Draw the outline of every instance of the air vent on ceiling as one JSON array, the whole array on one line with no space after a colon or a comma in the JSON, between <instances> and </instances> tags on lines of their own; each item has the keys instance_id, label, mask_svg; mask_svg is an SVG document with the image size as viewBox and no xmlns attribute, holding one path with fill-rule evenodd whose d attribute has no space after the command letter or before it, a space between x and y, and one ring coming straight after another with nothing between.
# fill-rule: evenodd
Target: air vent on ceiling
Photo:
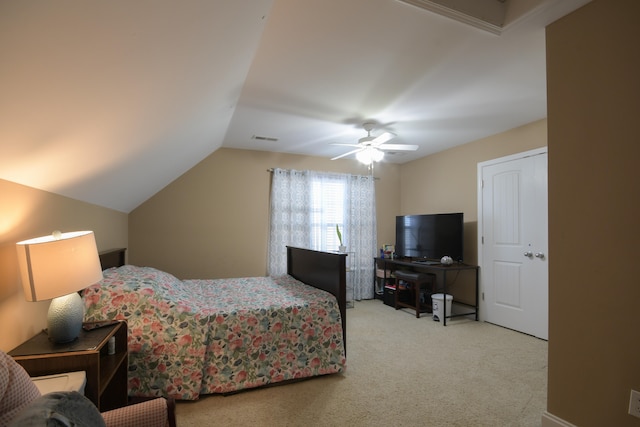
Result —
<instances>
[{"instance_id":1,"label":"air vent on ceiling","mask_svg":"<svg viewBox=\"0 0 640 427\"><path fill-rule=\"evenodd\" d=\"M274 137L262 136L258 135L254 135L253 134L252 139L263 141L268 141L273 142L278 141L278 138Z\"/></svg>"},{"instance_id":2,"label":"air vent on ceiling","mask_svg":"<svg viewBox=\"0 0 640 427\"><path fill-rule=\"evenodd\" d=\"M500 35L503 29L508 5L508 1L504 0L397 0L444 16L489 32L495 34Z\"/></svg>"}]
</instances>

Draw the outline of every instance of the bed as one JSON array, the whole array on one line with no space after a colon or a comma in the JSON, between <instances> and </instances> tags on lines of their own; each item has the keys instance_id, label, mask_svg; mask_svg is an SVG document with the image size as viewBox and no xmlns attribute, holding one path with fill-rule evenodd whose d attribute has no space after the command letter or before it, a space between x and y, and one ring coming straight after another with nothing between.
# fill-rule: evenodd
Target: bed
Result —
<instances>
[{"instance_id":1,"label":"bed","mask_svg":"<svg viewBox=\"0 0 640 427\"><path fill-rule=\"evenodd\" d=\"M104 280L84 290L85 322L114 319L127 321L129 333L129 395L133 397L161 396L184 400L196 400L202 394L228 393L306 378L343 372L346 367L346 283L345 254L315 251L287 246L288 275L276 278L265 277L201 280L180 280L168 273L153 268L124 265L124 249L101 253Z\"/></svg>"}]
</instances>

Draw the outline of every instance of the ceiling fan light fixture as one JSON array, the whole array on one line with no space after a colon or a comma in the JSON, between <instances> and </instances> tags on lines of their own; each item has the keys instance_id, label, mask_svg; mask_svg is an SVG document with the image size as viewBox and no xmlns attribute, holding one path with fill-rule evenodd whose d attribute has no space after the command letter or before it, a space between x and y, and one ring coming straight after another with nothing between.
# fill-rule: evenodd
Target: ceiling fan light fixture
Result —
<instances>
[{"instance_id":1,"label":"ceiling fan light fixture","mask_svg":"<svg viewBox=\"0 0 640 427\"><path fill-rule=\"evenodd\" d=\"M372 163L372 159L370 154L368 150L362 150L356 153L356 159L361 163L366 164L364 165L369 165Z\"/></svg>"},{"instance_id":2,"label":"ceiling fan light fixture","mask_svg":"<svg viewBox=\"0 0 640 427\"><path fill-rule=\"evenodd\" d=\"M373 147L368 147L356 153L356 159L360 162L366 165L370 165L374 162L380 162L384 157L384 152Z\"/></svg>"},{"instance_id":3,"label":"ceiling fan light fixture","mask_svg":"<svg viewBox=\"0 0 640 427\"><path fill-rule=\"evenodd\" d=\"M367 136L363 137L358 140L358 144L353 144L335 143L332 145L342 145L351 147L355 147L355 149L341 155L331 158L334 160L355 154L357 160L366 165L370 165L375 162L380 162L384 157L384 150L401 151L414 151L418 149L418 145L398 144L384 144L393 138L397 135L389 132L385 132L375 138L371 133L375 126L374 122L364 122L363 127L367 133Z\"/></svg>"},{"instance_id":4,"label":"ceiling fan light fixture","mask_svg":"<svg viewBox=\"0 0 640 427\"><path fill-rule=\"evenodd\" d=\"M374 148L373 150L372 148L372 158L374 162L380 162L384 157L384 152L380 150Z\"/></svg>"}]
</instances>

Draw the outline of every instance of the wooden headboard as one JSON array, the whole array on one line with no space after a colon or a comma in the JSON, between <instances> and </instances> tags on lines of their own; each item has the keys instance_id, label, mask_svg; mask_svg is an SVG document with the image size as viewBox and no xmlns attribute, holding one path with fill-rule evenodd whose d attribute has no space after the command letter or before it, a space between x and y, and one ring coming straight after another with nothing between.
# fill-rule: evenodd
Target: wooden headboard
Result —
<instances>
[{"instance_id":1,"label":"wooden headboard","mask_svg":"<svg viewBox=\"0 0 640 427\"><path fill-rule=\"evenodd\" d=\"M103 271L109 268L113 267L117 267L121 266L125 264L125 256L126 248L118 248L116 249L110 249L99 253L99 257L101 265Z\"/></svg>"}]
</instances>

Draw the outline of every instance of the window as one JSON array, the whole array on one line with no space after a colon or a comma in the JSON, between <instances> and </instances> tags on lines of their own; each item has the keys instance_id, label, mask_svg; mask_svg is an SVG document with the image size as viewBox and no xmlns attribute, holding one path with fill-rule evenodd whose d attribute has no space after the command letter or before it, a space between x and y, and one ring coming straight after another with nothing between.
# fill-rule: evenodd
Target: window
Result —
<instances>
[{"instance_id":1,"label":"window","mask_svg":"<svg viewBox=\"0 0 640 427\"><path fill-rule=\"evenodd\" d=\"M336 231L336 225L340 228L344 242L347 235L345 227L345 185L341 182L330 182L322 179L312 178L311 185L311 247L318 250L337 250L340 243Z\"/></svg>"},{"instance_id":2,"label":"window","mask_svg":"<svg viewBox=\"0 0 640 427\"><path fill-rule=\"evenodd\" d=\"M340 245L336 231L336 224L341 229L343 244L347 246L349 271L348 283L353 283L353 298L357 300L373 298L374 292L372 283L373 267L372 259L377 255L375 197L374 177L344 174L274 169L271 190L271 202L268 274L274 276L286 274L287 270L286 246L294 246L326 251L337 251Z\"/></svg>"}]
</instances>

